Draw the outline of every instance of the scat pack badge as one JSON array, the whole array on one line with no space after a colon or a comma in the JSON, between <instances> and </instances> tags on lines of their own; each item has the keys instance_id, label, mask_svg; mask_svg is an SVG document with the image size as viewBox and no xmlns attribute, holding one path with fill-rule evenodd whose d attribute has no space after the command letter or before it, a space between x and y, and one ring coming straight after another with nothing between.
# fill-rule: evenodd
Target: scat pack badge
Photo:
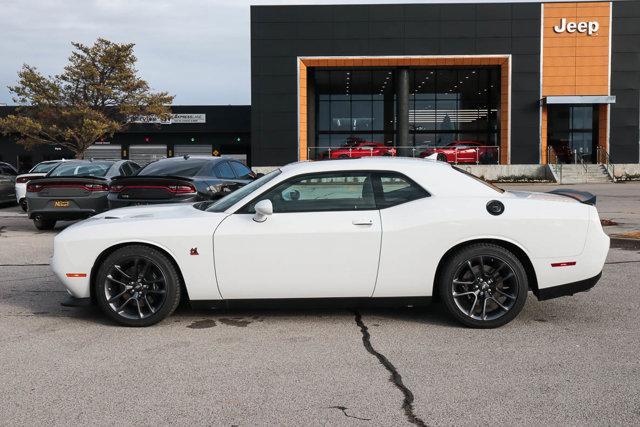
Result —
<instances>
[{"instance_id":1,"label":"scat pack badge","mask_svg":"<svg viewBox=\"0 0 640 427\"><path fill-rule=\"evenodd\" d=\"M197 247L193 248L190 249L190 254L191 256L195 256L199 255Z\"/></svg>"}]
</instances>

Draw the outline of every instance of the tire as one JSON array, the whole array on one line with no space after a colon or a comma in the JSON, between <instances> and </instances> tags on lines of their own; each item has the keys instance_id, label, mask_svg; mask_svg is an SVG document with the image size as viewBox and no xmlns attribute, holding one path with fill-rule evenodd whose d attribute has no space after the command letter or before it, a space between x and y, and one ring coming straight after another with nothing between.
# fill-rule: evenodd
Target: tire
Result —
<instances>
[{"instance_id":1,"label":"tire","mask_svg":"<svg viewBox=\"0 0 640 427\"><path fill-rule=\"evenodd\" d=\"M46 219L38 216L33 220L35 227L39 230L52 230L55 226L57 221L52 219Z\"/></svg>"},{"instance_id":2,"label":"tire","mask_svg":"<svg viewBox=\"0 0 640 427\"><path fill-rule=\"evenodd\" d=\"M338 159L345 159L349 158L349 156L345 154L342 154L338 156Z\"/></svg>"},{"instance_id":3,"label":"tire","mask_svg":"<svg viewBox=\"0 0 640 427\"><path fill-rule=\"evenodd\" d=\"M129 245L116 250L104 260L97 273L94 288L96 299L99 306L108 317L125 326L142 327L156 324L171 315L179 304L181 295L180 276L176 268L169 258L158 250L144 245Z\"/></svg>"},{"instance_id":4,"label":"tire","mask_svg":"<svg viewBox=\"0 0 640 427\"><path fill-rule=\"evenodd\" d=\"M24 198L20 200L19 204L23 211L26 212L28 211L28 207L26 198Z\"/></svg>"},{"instance_id":5,"label":"tire","mask_svg":"<svg viewBox=\"0 0 640 427\"><path fill-rule=\"evenodd\" d=\"M447 157L446 155L442 153L438 153L436 157L438 161L447 162Z\"/></svg>"},{"instance_id":6,"label":"tire","mask_svg":"<svg viewBox=\"0 0 640 427\"><path fill-rule=\"evenodd\" d=\"M447 260L438 278L439 295L449 313L460 323L473 328L495 328L506 324L515 318L522 309L526 301L528 290L528 281L525 269L516 255L501 246L485 243L478 243L461 248L452 254Z\"/></svg>"}]
</instances>

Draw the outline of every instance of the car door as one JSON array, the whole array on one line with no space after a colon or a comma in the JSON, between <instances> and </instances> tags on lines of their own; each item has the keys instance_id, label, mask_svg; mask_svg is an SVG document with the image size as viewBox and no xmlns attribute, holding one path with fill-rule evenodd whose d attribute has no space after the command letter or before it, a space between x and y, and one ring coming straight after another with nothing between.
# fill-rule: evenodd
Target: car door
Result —
<instances>
[{"instance_id":1,"label":"car door","mask_svg":"<svg viewBox=\"0 0 640 427\"><path fill-rule=\"evenodd\" d=\"M375 285L381 240L380 214L376 207L370 173L365 172L334 172L310 174L295 177L277 185L225 219L214 232L214 253L217 282L224 299L277 298L364 297L371 296ZM261 200L270 200L273 205L273 213L263 222L253 221L254 205Z\"/></svg>"},{"instance_id":2,"label":"car door","mask_svg":"<svg viewBox=\"0 0 640 427\"><path fill-rule=\"evenodd\" d=\"M5 201L11 201L15 199L15 180L16 172L11 168L5 165L0 165L0 200L4 202Z\"/></svg>"}]
</instances>

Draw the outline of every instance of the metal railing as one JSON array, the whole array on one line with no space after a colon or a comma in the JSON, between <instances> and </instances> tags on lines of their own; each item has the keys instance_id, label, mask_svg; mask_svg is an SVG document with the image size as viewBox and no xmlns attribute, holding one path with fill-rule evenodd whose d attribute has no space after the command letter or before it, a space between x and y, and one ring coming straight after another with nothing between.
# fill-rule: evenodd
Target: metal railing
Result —
<instances>
[{"instance_id":1,"label":"metal railing","mask_svg":"<svg viewBox=\"0 0 640 427\"><path fill-rule=\"evenodd\" d=\"M552 146L547 146L547 163L551 168L556 177L557 182L562 182L562 164L559 160L558 155L556 151Z\"/></svg>"},{"instance_id":2,"label":"metal railing","mask_svg":"<svg viewBox=\"0 0 640 427\"><path fill-rule=\"evenodd\" d=\"M602 147L598 145L596 155L596 163L603 165L606 171L609 176L614 182L616 181L615 174L615 170L614 166L611 162L609 153Z\"/></svg>"},{"instance_id":3,"label":"metal railing","mask_svg":"<svg viewBox=\"0 0 640 427\"><path fill-rule=\"evenodd\" d=\"M308 147L307 150L308 159L313 160L343 159L368 157L385 156L422 158L437 154L439 160L441 160L456 164L500 164L500 146L449 147L428 145L422 146L378 146L356 147L332 147L328 146Z\"/></svg>"}]
</instances>

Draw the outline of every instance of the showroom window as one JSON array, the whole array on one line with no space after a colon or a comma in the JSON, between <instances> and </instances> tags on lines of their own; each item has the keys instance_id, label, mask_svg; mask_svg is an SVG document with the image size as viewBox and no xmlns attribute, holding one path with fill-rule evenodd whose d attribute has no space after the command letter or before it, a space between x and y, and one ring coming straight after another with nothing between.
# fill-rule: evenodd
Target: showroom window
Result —
<instances>
[{"instance_id":1,"label":"showroom window","mask_svg":"<svg viewBox=\"0 0 640 427\"><path fill-rule=\"evenodd\" d=\"M409 120L411 133L410 144L417 146L427 146L440 147L453 144L457 141L471 141L484 146L499 146L499 128L498 115L500 98L499 93L500 76L498 68L475 68L473 69L420 69L412 70L410 76Z\"/></svg>"},{"instance_id":2,"label":"showroom window","mask_svg":"<svg viewBox=\"0 0 640 427\"><path fill-rule=\"evenodd\" d=\"M317 147L346 147L369 142L393 145L394 141L394 92L393 71L368 69L366 70L319 70L315 72L317 120Z\"/></svg>"}]
</instances>

